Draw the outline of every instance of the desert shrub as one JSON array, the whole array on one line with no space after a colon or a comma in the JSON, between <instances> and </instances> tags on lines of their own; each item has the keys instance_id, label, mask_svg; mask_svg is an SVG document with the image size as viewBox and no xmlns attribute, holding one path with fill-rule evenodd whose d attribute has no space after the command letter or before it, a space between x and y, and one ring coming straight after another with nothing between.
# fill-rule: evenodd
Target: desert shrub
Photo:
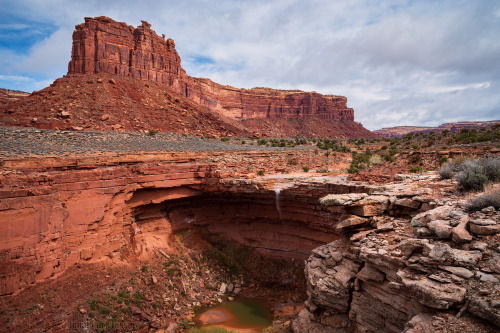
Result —
<instances>
[{"instance_id":1,"label":"desert shrub","mask_svg":"<svg viewBox=\"0 0 500 333\"><path fill-rule=\"evenodd\" d=\"M225 137L224 137L219 140L223 142L228 142L229 140L229 138Z\"/></svg>"},{"instance_id":2,"label":"desert shrub","mask_svg":"<svg viewBox=\"0 0 500 333\"><path fill-rule=\"evenodd\" d=\"M262 170L260 170L256 173L260 176L263 176L264 175L264 171Z\"/></svg>"},{"instance_id":3,"label":"desert shrub","mask_svg":"<svg viewBox=\"0 0 500 333\"><path fill-rule=\"evenodd\" d=\"M147 133L149 136L153 136L157 134L158 132L158 130L150 129L147 131Z\"/></svg>"},{"instance_id":4,"label":"desert shrub","mask_svg":"<svg viewBox=\"0 0 500 333\"><path fill-rule=\"evenodd\" d=\"M391 146L390 151L389 149L389 154L392 156L396 155L398 152L397 148L395 146Z\"/></svg>"},{"instance_id":5,"label":"desert shrub","mask_svg":"<svg viewBox=\"0 0 500 333\"><path fill-rule=\"evenodd\" d=\"M419 155L414 155L410 156L408 160L410 162L408 163L415 164L420 163L421 159L421 156Z\"/></svg>"},{"instance_id":6,"label":"desert shrub","mask_svg":"<svg viewBox=\"0 0 500 333\"><path fill-rule=\"evenodd\" d=\"M304 172L308 172L310 170L309 166L303 166L302 168Z\"/></svg>"},{"instance_id":7,"label":"desert shrub","mask_svg":"<svg viewBox=\"0 0 500 333\"><path fill-rule=\"evenodd\" d=\"M393 162L395 161L395 157L389 154L390 153L385 153L387 154L384 154L384 159L389 162Z\"/></svg>"},{"instance_id":8,"label":"desert shrub","mask_svg":"<svg viewBox=\"0 0 500 333\"><path fill-rule=\"evenodd\" d=\"M370 164L372 164L373 165L382 163L382 157L381 159L380 155L372 155L369 160Z\"/></svg>"},{"instance_id":9,"label":"desert shrub","mask_svg":"<svg viewBox=\"0 0 500 333\"><path fill-rule=\"evenodd\" d=\"M484 158L480 160L481 165L484 173L490 182L491 181L499 181L500 179L500 157L497 157L493 158Z\"/></svg>"},{"instance_id":10,"label":"desert shrub","mask_svg":"<svg viewBox=\"0 0 500 333\"><path fill-rule=\"evenodd\" d=\"M478 211L484 208L492 206L498 210L500 209L500 189L496 189L494 190L488 191L484 193L469 200L466 206L467 211L471 212Z\"/></svg>"},{"instance_id":11,"label":"desert shrub","mask_svg":"<svg viewBox=\"0 0 500 333\"><path fill-rule=\"evenodd\" d=\"M316 172L319 173L326 173L328 172L328 168L326 167L319 167L321 168L317 168Z\"/></svg>"},{"instance_id":12,"label":"desert shrub","mask_svg":"<svg viewBox=\"0 0 500 333\"><path fill-rule=\"evenodd\" d=\"M421 173L422 171L421 167L419 166L414 166L410 168L409 171L411 173Z\"/></svg>"},{"instance_id":13,"label":"desert shrub","mask_svg":"<svg viewBox=\"0 0 500 333\"><path fill-rule=\"evenodd\" d=\"M447 162L448 162L448 157L444 156L442 156L439 161L440 166L441 165Z\"/></svg>"},{"instance_id":14,"label":"desert shrub","mask_svg":"<svg viewBox=\"0 0 500 333\"><path fill-rule=\"evenodd\" d=\"M464 164L472 159L468 156L462 155L457 157L451 161L451 165L453 169L453 171L457 172L461 171L465 169Z\"/></svg>"},{"instance_id":15,"label":"desert shrub","mask_svg":"<svg viewBox=\"0 0 500 333\"><path fill-rule=\"evenodd\" d=\"M478 162L474 161L468 161L462 164L463 170L458 174L457 179L460 188L461 188L465 191L476 191L483 190L488 182L488 177L484 173L482 166Z\"/></svg>"},{"instance_id":16,"label":"desert shrub","mask_svg":"<svg viewBox=\"0 0 500 333\"><path fill-rule=\"evenodd\" d=\"M443 179L450 179L452 178L454 174L452 165L450 164L452 163L448 163L443 166L442 166L438 172L438 173L442 180Z\"/></svg>"},{"instance_id":17,"label":"desert shrub","mask_svg":"<svg viewBox=\"0 0 500 333\"><path fill-rule=\"evenodd\" d=\"M364 166L370 166L370 159L372 156L371 150L367 149L365 153L361 154L359 154L355 152L352 153L352 158L351 163L347 171L350 174L359 172L360 171L366 167Z\"/></svg>"}]
</instances>

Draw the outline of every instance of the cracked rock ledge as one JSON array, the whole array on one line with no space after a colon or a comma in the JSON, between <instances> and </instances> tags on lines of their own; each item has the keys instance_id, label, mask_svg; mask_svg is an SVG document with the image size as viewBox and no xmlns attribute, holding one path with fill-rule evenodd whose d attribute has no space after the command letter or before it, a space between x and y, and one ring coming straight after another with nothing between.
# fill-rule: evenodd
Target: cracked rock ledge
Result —
<instances>
[{"instance_id":1,"label":"cracked rock ledge","mask_svg":"<svg viewBox=\"0 0 500 333\"><path fill-rule=\"evenodd\" d=\"M335 212L344 212L336 228L342 233L342 238L315 249L306 262L305 272L308 296L306 307L292 323L293 332L490 332L500 330L500 212L491 207L469 214L466 210L467 201L461 196L453 195L454 184L450 181L440 180L431 173L420 176L400 177L401 181L392 183L371 194L328 195L319 201Z\"/></svg>"}]
</instances>

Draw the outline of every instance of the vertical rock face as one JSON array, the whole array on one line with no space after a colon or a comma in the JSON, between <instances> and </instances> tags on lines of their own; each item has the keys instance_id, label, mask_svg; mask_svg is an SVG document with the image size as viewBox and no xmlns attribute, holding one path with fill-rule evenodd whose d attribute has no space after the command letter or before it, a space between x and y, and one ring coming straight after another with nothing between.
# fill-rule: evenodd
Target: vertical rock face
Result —
<instances>
[{"instance_id":1,"label":"vertical rock face","mask_svg":"<svg viewBox=\"0 0 500 333\"><path fill-rule=\"evenodd\" d=\"M103 73L127 76L167 84L168 88L187 97L205 107L229 118L237 120L260 119L306 119L311 117L338 122L354 122L354 111L346 106L347 99L341 96L323 95L313 92L305 92L294 90L277 90L266 88L240 89L218 84L208 79L199 79L188 76L181 66L181 60L176 51L174 41L157 35L150 27L149 23L142 21L142 25L136 28L106 17L85 18L85 23L76 26L73 36L72 58L69 64L68 74L96 74Z\"/></svg>"},{"instance_id":2,"label":"vertical rock face","mask_svg":"<svg viewBox=\"0 0 500 333\"><path fill-rule=\"evenodd\" d=\"M135 77L157 82L171 83L171 79L173 75L179 76L181 72L180 58L175 49L175 44L173 40L158 36L154 31L150 29L151 25L143 20L142 25L136 28L121 22L116 22L106 17L98 17L96 18L85 18L85 23L76 26L73 35L72 59L68 67L68 74L81 73L85 74L102 73L107 73Z\"/></svg>"}]
</instances>

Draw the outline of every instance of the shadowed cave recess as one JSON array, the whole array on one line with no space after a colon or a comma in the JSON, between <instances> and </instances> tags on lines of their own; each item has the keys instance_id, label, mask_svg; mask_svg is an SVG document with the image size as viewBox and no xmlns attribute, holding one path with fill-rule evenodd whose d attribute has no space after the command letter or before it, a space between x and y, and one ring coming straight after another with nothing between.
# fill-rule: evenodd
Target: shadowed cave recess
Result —
<instances>
[{"instance_id":1,"label":"shadowed cave recess","mask_svg":"<svg viewBox=\"0 0 500 333\"><path fill-rule=\"evenodd\" d=\"M230 191L207 191L186 187L180 187L170 190L175 198L137 206L133 210L135 222L141 230L159 230L168 225L173 233L189 230L202 231L209 234L217 234L257 251L272 258L305 260L314 248L338 239L339 235L335 230L335 226L341 217L341 213L331 212L319 203L319 197L332 193L363 192L363 187L334 186L336 184L323 184L312 189L305 186L296 186L289 188L280 188L280 184L270 188L257 189L251 185L239 187L238 194ZM140 197L154 197L158 189L136 191L129 202L134 202Z\"/></svg>"}]
</instances>

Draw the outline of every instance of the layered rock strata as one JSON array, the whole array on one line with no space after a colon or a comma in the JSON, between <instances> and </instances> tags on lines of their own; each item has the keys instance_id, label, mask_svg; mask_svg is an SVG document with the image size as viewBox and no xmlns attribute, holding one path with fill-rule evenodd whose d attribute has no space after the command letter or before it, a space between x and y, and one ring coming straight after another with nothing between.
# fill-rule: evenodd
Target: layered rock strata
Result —
<instances>
[{"instance_id":1,"label":"layered rock strata","mask_svg":"<svg viewBox=\"0 0 500 333\"><path fill-rule=\"evenodd\" d=\"M498 247L500 219L500 213L491 207L477 213L470 214L464 211L464 203L446 199L440 196L453 188L446 182L438 182L430 176L400 176L401 183L388 186L386 190L375 195L362 194L332 195L322 198L322 203L334 212L344 212L344 218L336 227L343 234L343 238L315 249L306 263L305 273L308 284L308 298L305 309L293 323L294 332L418 332L445 331L447 326L446 316L451 313L452 317L467 310L475 316L463 323L472 331L491 331L500 328L500 271L496 264L500 259ZM433 190L439 184L440 191Z\"/></svg>"},{"instance_id":2,"label":"layered rock strata","mask_svg":"<svg viewBox=\"0 0 500 333\"><path fill-rule=\"evenodd\" d=\"M310 136L333 137L377 137L355 121L353 109L347 107L346 97L291 90L278 90L266 88L240 89L216 83L208 79L190 77L183 68L173 40L157 35L146 21L136 28L106 17L85 18L85 23L76 26L73 35L72 56L68 66L68 75L55 81L52 85L21 100L0 105L0 123L9 126L30 126L39 128L84 130L84 129L121 131L154 129L209 137L232 136Z\"/></svg>"},{"instance_id":3,"label":"layered rock strata","mask_svg":"<svg viewBox=\"0 0 500 333\"><path fill-rule=\"evenodd\" d=\"M13 90L5 89L0 88L0 105L3 105L8 103L14 101L21 99L28 96L30 94L26 92Z\"/></svg>"},{"instance_id":4,"label":"layered rock strata","mask_svg":"<svg viewBox=\"0 0 500 333\"><path fill-rule=\"evenodd\" d=\"M142 25L136 28L106 17L95 18L85 18L85 23L76 26L73 36L72 58L68 67L68 74L90 74L103 73L129 76L166 84L179 93L197 102L230 118L241 119L279 118L284 119L299 119L316 116L322 119L343 122L354 122L354 111L346 106L347 99L341 96L323 95L311 92L276 90L267 88L239 89L215 83L208 79L190 78L181 67L181 60L176 50L174 41L157 35L146 21L142 21Z\"/></svg>"},{"instance_id":5,"label":"layered rock strata","mask_svg":"<svg viewBox=\"0 0 500 333\"><path fill-rule=\"evenodd\" d=\"M24 287L56 276L80 263L96 261L105 256L120 259L130 253L146 259L155 248L168 249L169 239L174 231L190 229L202 229L218 233L272 255L282 257L305 258L311 249L338 238L334 228L339 216L318 205L318 198L328 193L367 192L369 187L355 185L350 186L344 182L295 184L284 190L281 197L276 197L275 180L261 181L248 179L222 180L215 164L208 162L214 152L174 153L108 156L99 157L23 159L2 160L0 199L0 225L3 231L0 236L0 295L11 294ZM243 152L241 154L251 156L255 152Z\"/></svg>"}]
</instances>

